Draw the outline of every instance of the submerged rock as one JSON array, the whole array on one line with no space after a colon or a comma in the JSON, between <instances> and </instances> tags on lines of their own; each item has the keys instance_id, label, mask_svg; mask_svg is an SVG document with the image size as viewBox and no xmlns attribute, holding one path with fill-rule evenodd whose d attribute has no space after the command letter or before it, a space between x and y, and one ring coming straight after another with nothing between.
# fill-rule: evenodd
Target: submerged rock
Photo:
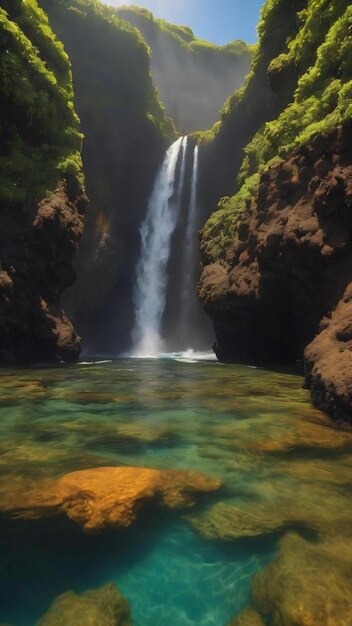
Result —
<instances>
[{"instance_id":1,"label":"submerged rock","mask_svg":"<svg viewBox=\"0 0 352 626\"><path fill-rule=\"evenodd\" d=\"M265 626L259 614L255 611L251 609L247 609L241 612L239 616L229 623L228 626Z\"/></svg>"},{"instance_id":2,"label":"submerged rock","mask_svg":"<svg viewBox=\"0 0 352 626\"><path fill-rule=\"evenodd\" d=\"M56 598L46 615L36 624L39 626L132 626L131 613L127 599L121 594L115 584L109 584L102 588L97 590L91 590L78 595L71 591L63 594Z\"/></svg>"},{"instance_id":3,"label":"submerged rock","mask_svg":"<svg viewBox=\"0 0 352 626\"><path fill-rule=\"evenodd\" d=\"M312 544L295 533L289 533L280 541L280 549L278 557L253 579L252 590L254 605L269 621L272 626L346 626L352 623L352 545L351 538L341 537L331 538L326 543Z\"/></svg>"},{"instance_id":4,"label":"submerged rock","mask_svg":"<svg viewBox=\"0 0 352 626\"><path fill-rule=\"evenodd\" d=\"M187 516L187 520L191 523L192 527L200 533L203 538L210 539L221 539L227 541L241 538L256 537L269 534L282 529L287 525L288 521L282 514L273 507L257 506L252 506L245 509L226 503L221 502L216 504L198 516Z\"/></svg>"},{"instance_id":5,"label":"submerged rock","mask_svg":"<svg viewBox=\"0 0 352 626\"><path fill-rule=\"evenodd\" d=\"M7 486L7 491L2 498L2 510L9 515L30 519L59 515L63 513L89 531L100 531L110 527L117 528L126 528L134 522L138 513L145 504L152 503L157 506L173 509L190 507L194 505L198 495L218 490L221 484L218 479L196 472L177 470L161 470L131 467L103 467L95 469L78 471L66 475L56 481L47 481L26 487L21 484L11 492Z\"/></svg>"},{"instance_id":6,"label":"submerged rock","mask_svg":"<svg viewBox=\"0 0 352 626\"><path fill-rule=\"evenodd\" d=\"M330 486L305 478L305 484L300 484L299 496L289 481L286 485L274 484L274 494L269 491L265 500L265 493L268 485L264 480L261 484L262 499L258 501L252 499L251 503L239 506L224 502L219 502L206 509L199 515L187 515L186 518L194 529L207 539L221 539L227 541L265 536L275 533L282 533L290 529L304 529L315 532L321 537L326 537L337 534L346 534L350 533L351 505L349 497L343 493L336 492L336 484ZM329 480L328 468L324 467L322 474L317 478ZM346 485L346 477L341 476L342 484ZM269 483L269 490L272 485L272 479Z\"/></svg>"}]
</instances>

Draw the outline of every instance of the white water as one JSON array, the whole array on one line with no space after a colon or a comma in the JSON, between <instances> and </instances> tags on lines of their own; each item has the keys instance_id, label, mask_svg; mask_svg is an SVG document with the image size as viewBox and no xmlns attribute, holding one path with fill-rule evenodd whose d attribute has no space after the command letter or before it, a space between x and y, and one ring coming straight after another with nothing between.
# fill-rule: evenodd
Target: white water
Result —
<instances>
[{"instance_id":1,"label":"white water","mask_svg":"<svg viewBox=\"0 0 352 626\"><path fill-rule=\"evenodd\" d=\"M197 207L197 199L198 177L199 149L196 144L194 151L193 169L192 173L191 188L191 193L189 213L188 223L186 232L185 245L185 256L186 260L190 262L192 260L194 252L194 239L196 223Z\"/></svg>"},{"instance_id":2,"label":"white water","mask_svg":"<svg viewBox=\"0 0 352 626\"><path fill-rule=\"evenodd\" d=\"M212 361L217 362L217 358L213 352L207 351L196 351L190 348L184 351L165 353L161 352L157 354L153 354L133 355L133 358L140 359L167 359L174 360L187 363L195 363L199 361Z\"/></svg>"},{"instance_id":3,"label":"white water","mask_svg":"<svg viewBox=\"0 0 352 626\"><path fill-rule=\"evenodd\" d=\"M181 296L181 312L180 329L181 339L185 338L187 331L187 325L188 317L192 308L196 302L196 294L194 282L194 275L192 271L192 267L194 263L194 251L196 246L197 206L198 177L199 161L199 149L197 144L194 149L193 165L191 183L191 190L188 219L184 245L183 270L183 284Z\"/></svg>"},{"instance_id":4,"label":"white water","mask_svg":"<svg viewBox=\"0 0 352 626\"><path fill-rule=\"evenodd\" d=\"M141 228L141 237L142 241L141 256L137 266L137 275L134 295L135 309L135 325L132 336L133 340L133 356L156 356L162 352L162 340L160 334L160 327L166 303L167 271L167 266L170 256L170 248L172 235L175 229L182 198L185 174L186 158L187 136L179 139L168 149L163 163L156 178L150 199L146 218ZM182 156L179 183L176 190L176 170L181 150Z\"/></svg>"}]
</instances>

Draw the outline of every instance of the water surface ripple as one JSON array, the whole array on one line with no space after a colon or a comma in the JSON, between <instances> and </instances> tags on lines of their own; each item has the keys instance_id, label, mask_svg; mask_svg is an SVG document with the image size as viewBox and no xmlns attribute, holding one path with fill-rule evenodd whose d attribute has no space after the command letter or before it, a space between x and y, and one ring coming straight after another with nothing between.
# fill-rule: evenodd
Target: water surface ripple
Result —
<instances>
[{"instance_id":1,"label":"water surface ripple","mask_svg":"<svg viewBox=\"0 0 352 626\"><path fill-rule=\"evenodd\" d=\"M250 603L251 578L276 556L278 536L293 528L316 543L326 527L333 524L336 533L345 533L346 519L351 518L350 475L352 460L352 435L332 428L326 416L312 408L299 376L239 366L227 366L205 361L123 359L104 363L87 362L73 367L13 371L3 369L0 386L0 495L22 478L58 477L75 470L111 465L122 465L197 470L223 479L224 488L191 512L190 519L175 513L146 510L134 527L124 532L111 532L96 536L84 535L77 526L54 528L50 521L27 522L19 520L1 521L0 586L0 621L17 626L34 626L57 595L70 589L80 592L114 580L131 603L135 626L223 626ZM236 514L243 525L240 535Z\"/></svg>"}]
</instances>

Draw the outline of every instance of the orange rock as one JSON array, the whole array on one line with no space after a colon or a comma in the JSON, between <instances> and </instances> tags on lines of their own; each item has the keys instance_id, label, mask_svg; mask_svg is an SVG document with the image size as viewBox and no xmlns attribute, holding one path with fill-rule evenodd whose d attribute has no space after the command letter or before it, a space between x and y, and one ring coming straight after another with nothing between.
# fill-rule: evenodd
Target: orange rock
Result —
<instances>
[{"instance_id":1,"label":"orange rock","mask_svg":"<svg viewBox=\"0 0 352 626\"><path fill-rule=\"evenodd\" d=\"M219 480L196 472L177 470L164 470L130 467L103 467L95 469L79 471L68 474L56 481L38 483L28 489L20 485L2 498L2 509L12 515L33 519L55 515L65 512L68 518L78 523L88 531L100 531L107 527L126 528L134 522L139 511L146 503L153 501L156 505L173 509L194 506L197 495L217 490L221 484Z\"/></svg>"}]
</instances>

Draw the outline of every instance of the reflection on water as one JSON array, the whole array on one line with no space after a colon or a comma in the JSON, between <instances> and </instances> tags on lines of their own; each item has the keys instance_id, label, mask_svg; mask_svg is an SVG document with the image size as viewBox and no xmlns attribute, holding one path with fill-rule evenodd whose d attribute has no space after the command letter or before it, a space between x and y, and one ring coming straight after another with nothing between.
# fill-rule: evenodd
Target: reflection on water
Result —
<instances>
[{"instance_id":1,"label":"reflection on water","mask_svg":"<svg viewBox=\"0 0 352 626\"><path fill-rule=\"evenodd\" d=\"M198 470L223 479L225 488L185 520L178 515L150 511L128 532L86 537L77 527L59 529L46 522L2 521L0 567L0 621L19 626L33 626L55 596L69 589L80 591L114 580L131 601L135 626L223 626L250 602L250 580L275 554L278 537L288 530L297 530L307 538L309 532L314 542L328 542L329 535L347 537L352 512L351 499L352 434L332 428L327 418L310 406L308 392L302 390L300 377L239 366L225 366L210 362L195 362L191 354L187 360L123 360L57 369L2 371L0 391L0 494L12 489L22 478L57 477L71 471L107 465L127 465Z\"/></svg>"}]
</instances>

